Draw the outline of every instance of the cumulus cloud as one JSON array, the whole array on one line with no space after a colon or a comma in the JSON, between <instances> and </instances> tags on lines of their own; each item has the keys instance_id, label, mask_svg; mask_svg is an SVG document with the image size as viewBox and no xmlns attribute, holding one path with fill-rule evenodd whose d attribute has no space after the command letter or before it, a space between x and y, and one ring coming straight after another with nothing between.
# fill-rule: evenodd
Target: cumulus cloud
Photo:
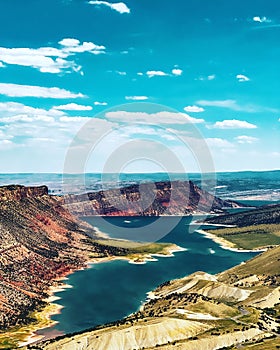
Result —
<instances>
[{"instance_id":1,"label":"cumulus cloud","mask_svg":"<svg viewBox=\"0 0 280 350\"><path fill-rule=\"evenodd\" d=\"M160 70L151 70L146 72L145 74L150 78L152 78L156 76L162 76L160 77L167 76L181 76L183 74L183 70L179 68L175 67L177 68L172 69L171 74L165 72ZM143 74L142 72L138 72L137 75L142 76L143 76Z\"/></svg>"},{"instance_id":2,"label":"cumulus cloud","mask_svg":"<svg viewBox=\"0 0 280 350\"><path fill-rule=\"evenodd\" d=\"M114 111L116 112L110 112L106 113L106 117L111 121L118 122L133 123L156 124L158 125L163 124L175 124L200 123L204 123L204 119L197 119L190 116L184 113L180 113L164 111L156 113L150 113L152 114L141 112Z\"/></svg>"},{"instance_id":3,"label":"cumulus cloud","mask_svg":"<svg viewBox=\"0 0 280 350\"><path fill-rule=\"evenodd\" d=\"M22 114L21 114L13 116L0 118L0 123L10 123L8 124L22 122L27 123L42 122L50 124L50 123L54 123L55 119L53 117L45 115L34 115Z\"/></svg>"},{"instance_id":4,"label":"cumulus cloud","mask_svg":"<svg viewBox=\"0 0 280 350\"><path fill-rule=\"evenodd\" d=\"M272 22L271 19L268 18L264 16L262 17L258 16L254 16L253 19L254 22L265 23L270 23Z\"/></svg>"},{"instance_id":5,"label":"cumulus cloud","mask_svg":"<svg viewBox=\"0 0 280 350\"><path fill-rule=\"evenodd\" d=\"M170 75L162 71L158 71L152 70L151 71L147 71L146 74L149 78L152 78L156 76L166 76Z\"/></svg>"},{"instance_id":6,"label":"cumulus cloud","mask_svg":"<svg viewBox=\"0 0 280 350\"><path fill-rule=\"evenodd\" d=\"M239 136L234 139L236 139L238 143L243 144L251 144L256 143L259 139L254 137L243 135L241 136Z\"/></svg>"},{"instance_id":7,"label":"cumulus cloud","mask_svg":"<svg viewBox=\"0 0 280 350\"><path fill-rule=\"evenodd\" d=\"M237 119L234 119L230 120L226 120L219 122L221 121L216 122L213 126L213 128L222 129L253 129L257 128L257 126L246 121L236 120Z\"/></svg>"},{"instance_id":8,"label":"cumulus cloud","mask_svg":"<svg viewBox=\"0 0 280 350\"><path fill-rule=\"evenodd\" d=\"M80 104L72 103L68 103L70 104L61 105L53 107L53 108L57 110L74 111L89 111L93 109L92 106L78 105Z\"/></svg>"},{"instance_id":9,"label":"cumulus cloud","mask_svg":"<svg viewBox=\"0 0 280 350\"><path fill-rule=\"evenodd\" d=\"M55 117L60 116L64 114L64 112L57 110L53 109L47 110L40 108L36 108L22 104L23 103L11 102L4 102L0 103L0 110L1 116L21 115L20 114L31 116L39 116L50 115Z\"/></svg>"},{"instance_id":10,"label":"cumulus cloud","mask_svg":"<svg viewBox=\"0 0 280 350\"><path fill-rule=\"evenodd\" d=\"M121 14L129 14L130 12L130 10L126 4L122 2L116 3L112 3L105 1L89 1L89 4L98 6L102 6L102 5L110 8L120 13Z\"/></svg>"},{"instance_id":11,"label":"cumulus cloud","mask_svg":"<svg viewBox=\"0 0 280 350\"><path fill-rule=\"evenodd\" d=\"M146 96L126 96L125 98L126 100L141 101L146 100L149 98Z\"/></svg>"},{"instance_id":12,"label":"cumulus cloud","mask_svg":"<svg viewBox=\"0 0 280 350\"><path fill-rule=\"evenodd\" d=\"M78 47L80 45L80 41L78 39L72 38L66 38L62 39L59 43L61 45L68 47Z\"/></svg>"},{"instance_id":13,"label":"cumulus cloud","mask_svg":"<svg viewBox=\"0 0 280 350\"><path fill-rule=\"evenodd\" d=\"M20 147L32 147L32 153L35 146L36 150L43 146L41 142L47 142L47 140L54 140L54 150L65 149L81 126L92 118L78 116L71 117L65 114L65 112L53 108L49 110L27 106L23 104L15 102L4 102L0 104L0 140L14 140L11 144L11 148Z\"/></svg>"},{"instance_id":14,"label":"cumulus cloud","mask_svg":"<svg viewBox=\"0 0 280 350\"><path fill-rule=\"evenodd\" d=\"M58 48L51 47L29 48L12 48L0 47L0 63L3 67L4 63L7 65L16 65L35 68L36 69L43 73L50 73L55 74L65 72L81 72L82 67L69 58L74 56L79 53L83 53L87 52L93 54L99 54L104 53L106 48L103 46L97 45L91 42L85 42L81 43L79 40L71 38L66 38L57 43L61 46Z\"/></svg>"},{"instance_id":15,"label":"cumulus cloud","mask_svg":"<svg viewBox=\"0 0 280 350\"><path fill-rule=\"evenodd\" d=\"M172 74L176 76L181 76L183 74L183 70L178 68L174 68L172 71Z\"/></svg>"},{"instance_id":16,"label":"cumulus cloud","mask_svg":"<svg viewBox=\"0 0 280 350\"><path fill-rule=\"evenodd\" d=\"M109 104L106 102L95 101L94 104L96 106L106 106Z\"/></svg>"},{"instance_id":17,"label":"cumulus cloud","mask_svg":"<svg viewBox=\"0 0 280 350\"><path fill-rule=\"evenodd\" d=\"M204 108L194 105L192 106L187 106L183 109L187 112L196 113L204 112L205 111Z\"/></svg>"},{"instance_id":18,"label":"cumulus cloud","mask_svg":"<svg viewBox=\"0 0 280 350\"><path fill-rule=\"evenodd\" d=\"M237 78L239 82L245 82L250 81L250 78L242 74L238 74L237 76L236 74L236 78Z\"/></svg>"},{"instance_id":19,"label":"cumulus cloud","mask_svg":"<svg viewBox=\"0 0 280 350\"><path fill-rule=\"evenodd\" d=\"M52 98L58 99L71 98L80 98L85 97L82 93L74 93L67 90L56 87L45 87L28 85L24 85L4 83L0 83L0 95L4 95L12 97L29 97Z\"/></svg>"}]
</instances>

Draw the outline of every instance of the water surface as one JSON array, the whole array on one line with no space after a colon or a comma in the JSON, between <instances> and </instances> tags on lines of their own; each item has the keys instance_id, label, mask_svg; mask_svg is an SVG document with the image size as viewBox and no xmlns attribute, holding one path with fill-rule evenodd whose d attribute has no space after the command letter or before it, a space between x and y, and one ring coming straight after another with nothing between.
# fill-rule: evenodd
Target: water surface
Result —
<instances>
[{"instance_id":1,"label":"water surface","mask_svg":"<svg viewBox=\"0 0 280 350\"><path fill-rule=\"evenodd\" d=\"M157 256L158 262L149 262L144 265L129 264L127 261L119 260L92 265L90 269L76 272L68 277L67 283L74 287L56 294L62 299L57 302L64 307L60 313L51 318L59 322L55 327L56 330L68 333L79 331L102 324L118 320L136 311L146 299L146 293L165 281L185 276L193 272L200 270L213 274L222 271L240 263L256 255L256 253L238 253L223 249L218 244L198 233L190 231L190 224L191 218L185 216L170 233L161 239L161 241L175 243L188 250L176 253L174 257L166 258ZM106 222L101 218L87 218L87 221L98 227L99 230L105 232L115 238L130 238L122 236L122 227L131 226L131 236L133 236L133 227L144 225L148 226L155 218L146 218L116 217L107 219L107 223L111 224L110 232L106 232ZM38 333L48 333L47 329ZM162 220L163 229L166 221ZM168 217L164 220L173 219Z\"/></svg>"}]
</instances>

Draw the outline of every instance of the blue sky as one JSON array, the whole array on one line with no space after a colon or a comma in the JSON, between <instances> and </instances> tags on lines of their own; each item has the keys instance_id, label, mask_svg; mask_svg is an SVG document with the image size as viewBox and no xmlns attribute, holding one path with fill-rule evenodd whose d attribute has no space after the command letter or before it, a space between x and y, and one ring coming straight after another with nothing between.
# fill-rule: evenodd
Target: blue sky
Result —
<instances>
[{"instance_id":1,"label":"blue sky","mask_svg":"<svg viewBox=\"0 0 280 350\"><path fill-rule=\"evenodd\" d=\"M72 163L84 158L84 170L96 172L103 171L112 157L119 160L118 167L125 171L182 171L170 158L177 157L185 171L198 171L205 166L205 170L225 171L279 169L280 151L279 131L280 105L279 93L280 89L280 5L278 0L248 0L244 1L204 0L149 0L116 2L80 0L2 0L0 16L0 172L62 172L67 151L75 149ZM205 157L213 158L213 164L206 165ZM83 147L88 154L78 154ZM160 164L162 159L168 159L167 164ZM95 146L90 154L90 146Z\"/></svg>"}]
</instances>

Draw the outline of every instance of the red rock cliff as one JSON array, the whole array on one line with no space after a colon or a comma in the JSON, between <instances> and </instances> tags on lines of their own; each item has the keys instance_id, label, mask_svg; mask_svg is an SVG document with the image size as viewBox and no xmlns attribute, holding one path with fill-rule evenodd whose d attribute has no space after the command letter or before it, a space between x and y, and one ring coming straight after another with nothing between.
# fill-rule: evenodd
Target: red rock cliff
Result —
<instances>
[{"instance_id":1,"label":"red rock cliff","mask_svg":"<svg viewBox=\"0 0 280 350\"><path fill-rule=\"evenodd\" d=\"M19 185L10 185L8 186L4 186L0 187L0 201L20 200L24 198L32 198L41 197L45 195L48 195L48 190L47 186L31 187L27 187Z\"/></svg>"}]
</instances>

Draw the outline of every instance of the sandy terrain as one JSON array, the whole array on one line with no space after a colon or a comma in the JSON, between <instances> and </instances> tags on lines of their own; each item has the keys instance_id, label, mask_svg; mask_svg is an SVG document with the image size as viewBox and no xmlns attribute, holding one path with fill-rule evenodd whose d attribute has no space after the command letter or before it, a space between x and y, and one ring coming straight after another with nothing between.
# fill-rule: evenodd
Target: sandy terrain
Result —
<instances>
[{"instance_id":1,"label":"sandy terrain","mask_svg":"<svg viewBox=\"0 0 280 350\"><path fill-rule=\"evenodd\" d=\"M157 344L165 344L172 341L185 339L189 337L192 337L201 332L210 328L210 326L199 322L169 318L161 318L161 319L135 325L128 328L120 329L107 329L105 333L104 330L96 331L75 336L72 338L59 341L54 345L50 344L44 348L47 350L91 350L95 349L102 350L124 350L139 349L151 347Z\"/></svg>"},{"instance_id":2,"label":"sandy terrain","mask_svg":"<svg viewBox=\"0 0 280 350\"><path fill-rule=\"evenodd\" d=\"M274 305L279 303L280 301L280 287L279 287L277 288L276 288L269 294L263 298L254 302L252 305L252 306L260 308L272 308Z\"/></svg>"}]
</instances>

